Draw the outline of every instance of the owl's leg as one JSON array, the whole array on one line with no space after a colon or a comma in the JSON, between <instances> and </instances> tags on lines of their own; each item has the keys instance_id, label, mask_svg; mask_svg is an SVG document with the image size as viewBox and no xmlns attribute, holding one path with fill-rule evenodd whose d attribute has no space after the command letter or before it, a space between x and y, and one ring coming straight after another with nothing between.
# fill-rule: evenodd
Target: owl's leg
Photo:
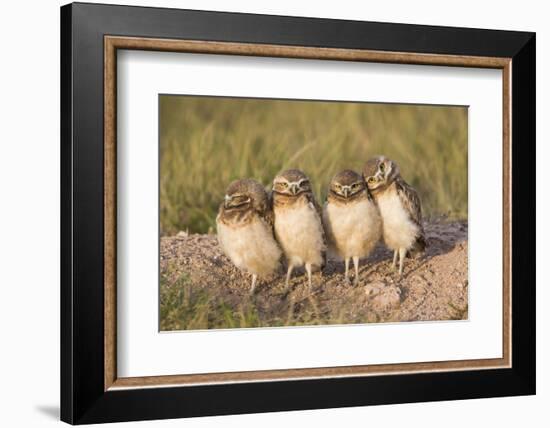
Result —
<instances>
[{"instance_id":1,"label":"owl's leg","mask_svg":"<svg viewBox=\"0 0 550 428\"><path fill-rule=\"evenodd\" d=\"M286 277L285 286L288 290L289 283L293 269L293 265L291 264L289 264Z\"/></svg>"},{"instance_id":2,"label":"owl's leg","mask_svg":"<svg viewBox=\"0 0 550 428\"><path fill-rule=\"evenodd\" d=\"M354 256L353 259L354 266L355 268L355 272L354 285L357 286L359 281L359 270L358 272L359 266L359 258L358 256Z\"/></svg>"},{"instance_id":3,"label":"owl's leg","mask_svg":"<svg viewBox=\"0 0 550 428\"><path fill-rule=\"evenodd\" d=\"M305 266L308 276L308 283L309 289L311 292L312 286L312 266L310 263L306 263Z\"/></svg>"},{"instance_id":4,"label":"owl's leg","mask_svg":"<svg viewBox=\"0 0 550 428\"><path fill-rule=\"evenodd\" d=\"M404 261L407 251L405 248L400 248L399 251L399 275L401 278L403 271L403 265Z\"/></svg>"},{"instance_id":5,"label":"owl's leg","mask_svg":"<svg viewBox=\"0 0 550 428\"><path fill-rule=\"evenodd\" d=\"M257 279L257 275L253 274L252 277L252 282L250 290L250 293L253 294L256 286Z\"/></svg>"},{"instance_id":6,"label":"owl's leg","mask_svg":"<svg viewBox=\"0 0 550 428\"><path fill-rule=\"evenodd\" d=\"M398 250L394 250L393 261L392 265L392 269L395 270L396 268L398 252Z\"/></svg>"},{"instance_id":7,"label":"owl's leg","mask_svg":"<svg viewBox=\"0 0 550 428\"><path fill-rule=\"evenodd\" d=\"M345 282L348 283L349 281L348 277L349 269L349 263L350 259L349 258L345 258Z\"/></svg>"}]
</instances>

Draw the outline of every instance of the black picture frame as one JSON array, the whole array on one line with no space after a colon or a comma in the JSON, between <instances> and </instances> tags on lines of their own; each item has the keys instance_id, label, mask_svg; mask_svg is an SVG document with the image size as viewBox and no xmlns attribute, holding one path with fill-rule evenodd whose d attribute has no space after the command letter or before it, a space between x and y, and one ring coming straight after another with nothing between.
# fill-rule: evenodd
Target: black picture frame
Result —
<instances>
[{"instance_id":1,"label":"black picture frame","mask_svg":"<svg viewBox=\"0 0 550 428\"><path fill-rule=\"evenodd\" d=\"M535 394L535 127L535 33L244 14L75 3L61 7L61 420L76 424L341 407ZM104 35L109 35L358 49L438 54L502 57L512 58L512 368L462 371L264 382L104 391L104 244L104 159L103 142Z\"/></svg>"}]
</instances>

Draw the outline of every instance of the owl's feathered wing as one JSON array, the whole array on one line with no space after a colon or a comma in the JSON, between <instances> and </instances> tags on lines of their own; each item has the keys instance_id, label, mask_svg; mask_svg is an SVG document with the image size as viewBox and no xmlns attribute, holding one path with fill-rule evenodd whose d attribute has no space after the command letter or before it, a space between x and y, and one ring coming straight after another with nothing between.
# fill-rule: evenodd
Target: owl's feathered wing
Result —
<instances>
[{"instance_id":1,"label":"owl's feathered wing","mask_svg":"<svg viewBox=\"0 0 550 428\"><path fill-rule=\"evenodd\" d=\"M424 251L427 245L427 242L425 238L422 222L422 215L421 202L415 189L406 183L403 179L400 178L395 181L397 193L403 206L407 211L411 220L418 226L419 232L415 243L412 249L412 252Z\"/></svg>"},{"instance_id":2,"label":"owl's feathered wing","mask_svg":"<svg viewBox=\"0 0 550 428\"><path fill-rule=\"evenodd\" d=\"M260 206L256 211L259 216L266 224L270 229L273 233L274 223L273 200L273 196L272 192L268 192L267 197L265 203L260 205Z\"/></svg>"},{"instance_id":3,"label":"owl's feathered wing","mask_svg":"<svg viewBox=\"0 0 550 428\"><path fill-rule=\"evenodd\" d=\"M327 254L326 250L327 246L327 240L326 235L323 224L323 220L322 208L317 202L313 194L314 193L307 193L306 195L309 205L314 209L317 214L317 217L321 227L323 244L324 248L322 252L322 256L323 260L322 264L320 267L321 271L326 265Z\"/></svg>"}]
</instances>

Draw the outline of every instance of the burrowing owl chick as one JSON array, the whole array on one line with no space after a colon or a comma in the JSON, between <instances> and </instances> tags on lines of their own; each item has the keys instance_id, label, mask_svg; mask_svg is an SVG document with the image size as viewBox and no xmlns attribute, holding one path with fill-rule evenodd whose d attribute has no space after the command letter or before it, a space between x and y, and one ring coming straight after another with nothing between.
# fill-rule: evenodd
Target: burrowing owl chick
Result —
<instances>
[{"instance_id":1,"label":"burrowing owl chick","mask_svg":"<svg viewBox=\"0 0 550 428\"><path fill-rule=\"evenodd\" d=\"M359 274L358 270L360 258L367 257L375 247L381 236L382 224L379 211L370 194L361 175L351 170L345 170L335 175L330 182L327 199L323 212L323 219L330 247L345 261L345 280L348 281L349 261L353 260L355 271L354 285L358 284Z\"/></svg>"},{"instance_id":2,"label":"burrowing owl chick","mask_svg":"<svg viewBox=\"0 0 550 428\"><path fill-rule=\"evenodd\" d=\"M216 220L218 240L224 252L238 268L252 274L251 292L253 292L258 277L264 278L270 276L277 270L282 253L273 235L273 214L268 195L262 185L251 179L241 179L231 183L227 189L224 202L220 206Z\"/></svg>"},{"instance_id":3,"label":"burrowing owl chick","mask_svg":"<svg viewBox=\"0 0 550 428\"><path fill-rule=\"evenodd\" d=\"M380 210L383 224L383 235L386 245L394 251L392 267L395 268L398 254L399 256L399 274L402 275L404 259L408 252L412 253L425 250L426 242L422 222L421 203L416 190L406 183L400 174L399 168L395 162L381 156L369 160L363 170L363 177Z\"/></svg>"},{"instance_id":4,"label":"burrowing owl chick","mask_svg":"<svg viewBox=\"0 0 550 428\"><path fill-rule=\"evenodd\" d=\"M321 219L321 211L313 195L309 179L301 170L291 169L284 172L275 177L272 188L275 235L288 261L288 267L286 279L286 286L288 287L293 268L305 265L308 276L308 283L311 290L311 279L312 267L323 267L325 250L324 232Z\"/></svg>"}]
</instances>

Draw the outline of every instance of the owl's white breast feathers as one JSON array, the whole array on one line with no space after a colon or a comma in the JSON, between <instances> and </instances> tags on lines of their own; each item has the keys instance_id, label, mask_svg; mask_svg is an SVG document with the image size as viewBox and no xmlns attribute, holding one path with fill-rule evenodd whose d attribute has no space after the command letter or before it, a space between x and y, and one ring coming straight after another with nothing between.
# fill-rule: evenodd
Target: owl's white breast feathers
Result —
<instances>
[{"instance_id":1,"label":"owl's white breast feathers","mask_svg":"<svg viewBox=\"0 0 550 428\"><path fill-rule=\"evenodd\" d=\"M268 225L258 217L255 217L247 224L235 226L223 224L222 222L217 221L217 231L219 243L226 254L236 266L251 273L264 277L268 276L274 273L279 265L279 260L282 253L275 240L272 232Z\"/></svg>"},{"instance_id":2,"label":"owl's white breast feathers","mask_svg":"<svg viewBox=\"0 0 550 428\"><path fill-rule=\"evenodd\" d=\"M393 250L397 250L400 248L410 249L414 243L419 232L418 226L412 221L408 212L403 206L394 186L391 186L388 190L377 195L377 202L383 222L383 234L386 245Z\"/></svg>"},{"instance_id":3,"label":"owl's white breast feathers","mask_svg":"<svg viewBox=\"0 0 550 428\"><path fill-rule=\"evenodd\" d=\"M284 252L287 259L293 266L300 266L306 263L309 263L315 266L320 266L324 263L322 253L325 249L324 236L321 220L314 206L310 203L297 203L290 206L275 207L275 235Z\"/></svg>"},{"instance_id":4,"label":"owl's white breast feathers","mask_svg":"<svg viewBox=\"0 0 550 428\"><path fill-rule=\"evenodd\" d=\"M353 202L346 204L327 203L324 208L323 214L324 222L331 245L338 256L342 258L358 257L362 258L368 256L380 239L382 225L378 209L375 204L367 199L364 199L357 202Z\"/></svg>"}]
</instances>

